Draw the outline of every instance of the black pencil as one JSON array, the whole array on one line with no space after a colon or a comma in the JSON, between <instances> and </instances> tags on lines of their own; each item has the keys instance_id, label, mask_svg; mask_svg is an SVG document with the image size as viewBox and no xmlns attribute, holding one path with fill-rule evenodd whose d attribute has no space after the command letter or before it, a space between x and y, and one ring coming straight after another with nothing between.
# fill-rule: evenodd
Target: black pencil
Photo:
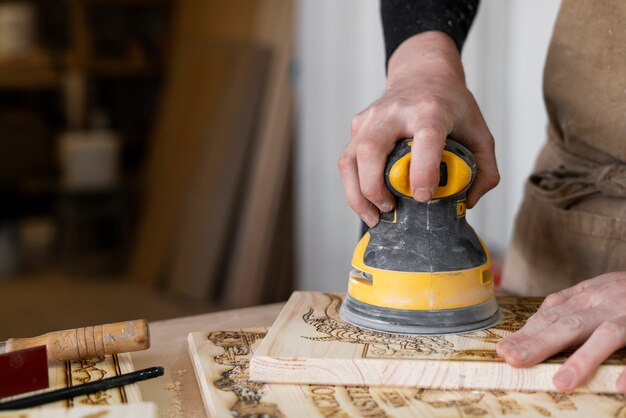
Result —
<instances>
[{"instance_id":1,"label":"black pencil","mask_svg":"<svg viewBox=\"0 0 626 418\"><path fill-rule=\"evenodd\" d=\"M157 377L164 374L164 367L157 366L140 370L117 376L75 386L47 392L14 400L5 402L0 402L0 410L13 410L38 406L49 403L73 398L77 396L90 394L101 391Z\"/></svg>"}]
</instances>

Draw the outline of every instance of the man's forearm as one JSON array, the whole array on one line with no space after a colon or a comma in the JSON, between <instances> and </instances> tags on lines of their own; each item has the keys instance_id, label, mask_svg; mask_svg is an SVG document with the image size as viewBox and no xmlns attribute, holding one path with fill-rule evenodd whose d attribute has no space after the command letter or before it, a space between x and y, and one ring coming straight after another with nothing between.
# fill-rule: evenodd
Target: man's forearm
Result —
<instances>
[{"instance_id":1,"label":"man's forearm","mask_svg":"<svg viewBox=\"0 0 626 418\"><path fill-rule=\"evenodd\" d=\"M423 76L425 72L434 73L433 76L441 77L449 80L453 78L464 81L464 73L459 53L452 39L447 35L438 31L428 31L413 36L405 41L397 48L389 59L388 66L387 89L393 89L396 84L403 84L406 78L415 77L420 74Z\"/></svg>"},{"instance_id":2,"label":"man's forearm","mask_svg":"<svg viewBox=\"0 0 626 418\"><path fill-rule=\"evenodd\" d=\"M387 61L390 58L399 45L416 34L434 30L445 33L452 38L458 50L460 51L466 38L477 11L479 0L381 0L381 15L384 33Z\"/></svg>"}]
</instances>

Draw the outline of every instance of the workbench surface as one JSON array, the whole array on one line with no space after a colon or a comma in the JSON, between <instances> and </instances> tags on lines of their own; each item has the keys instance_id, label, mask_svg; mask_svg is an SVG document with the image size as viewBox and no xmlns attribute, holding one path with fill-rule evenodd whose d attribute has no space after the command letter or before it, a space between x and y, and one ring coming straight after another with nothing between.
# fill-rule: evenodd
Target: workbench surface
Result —
<instances>
[{"instance_id":1,"label":"workbench surface","mask_svg":"<svg viewBox=\"0 0 626 418\"><path fill-rule=\"evenodd\" d=\"M150 323L152 347L147 351L131 353L135 370L160 365L165 367L165 376L139 383L143 399L157 404L159 418L200 418L207 417L189 352L187 338L189 333L260 327L270 327L285 305L277 304L206 314ZM429 416L469 416L469 412L477 412L489 409L493 412L490 416L500 416L527 411L522 415L543 416L585 417L592 416L621 417L626 409L626 398L621 394L584 394L572 395L556 392L509 392L503 391L469 392L474 398L458 400L454 398L460 392L433 391L421 391L419 399L413 393L406 398L412 408L425 409L431 412ZM288 403L299 397L312 395L311 387L307 385L305 389L286 395L283 399ZM334 393L338 398L347 394L354 397L346 388L364 390L359 386L348 386ZM357 400L350 398L348 404L363 406L360 396ZM404 408L406 413L400 415L407 416L413 409ZM451 415L449 405L456 413ZM329 387L314 386L325 390ZM457 411L456 406L465 406ZM398 390L391 391L397 394Z\"/></svg>"},{"instance_id":2,"label":"workbench surface","mask_svg":"<svg viewBox=\"0 0 626 418\"><path fill-rule=\"evenodd\" d=\"M284 304L277 304L226 311L154 322L150 322L151 348L145 351L132 353L134 368L139 369L159 365L165 367L165 375L159 378L145 381L139 384L144 401L153 401L158 405L159 417L168 418L198 418L207 417L188 351L187 337L190 332L253 327L267 327L271 326Z\"/></svg>"}]
</instances>

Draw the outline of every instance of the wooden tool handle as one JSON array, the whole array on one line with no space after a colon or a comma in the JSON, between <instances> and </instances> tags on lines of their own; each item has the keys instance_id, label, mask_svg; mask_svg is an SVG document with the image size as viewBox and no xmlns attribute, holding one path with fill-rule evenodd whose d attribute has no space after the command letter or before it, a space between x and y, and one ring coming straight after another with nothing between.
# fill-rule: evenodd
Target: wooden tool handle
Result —
<instances>
[{"instance_id":1,"label":"wooden tool handle","mask_svg":"<svg viewBox=\"0 0 626 418\"><path fill-rule=\"evenodd\" d=\"M52 332L40 336L29 338L15 338L7 340L6 347L8 352L41 345L47 345L48 362L76 360L96 357L111 354L143 350L149 348L150 344L149 328L146 319L137 320Z\"/></svg>"}]
</instances>

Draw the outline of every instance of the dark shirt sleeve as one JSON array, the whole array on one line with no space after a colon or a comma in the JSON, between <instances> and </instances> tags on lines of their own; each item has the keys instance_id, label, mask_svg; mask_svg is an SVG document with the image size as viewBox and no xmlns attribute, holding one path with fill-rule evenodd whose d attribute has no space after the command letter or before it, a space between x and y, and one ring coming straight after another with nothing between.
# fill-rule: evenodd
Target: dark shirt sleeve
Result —
<instances>
[{"instance_id":1,"label":"dark shirt sleeve","mask_svg":"<svg viewBox=\"0 0 626 418\"><path fill-rule=\"evenodd\" d=\"M466 38L478 8L479 0L380 0L381 15L385 42L387 61L399 45L404 41L414 35L425 31L436 30L444 32L451 36L460 51Z\"/></svg>"}]
</instances>

